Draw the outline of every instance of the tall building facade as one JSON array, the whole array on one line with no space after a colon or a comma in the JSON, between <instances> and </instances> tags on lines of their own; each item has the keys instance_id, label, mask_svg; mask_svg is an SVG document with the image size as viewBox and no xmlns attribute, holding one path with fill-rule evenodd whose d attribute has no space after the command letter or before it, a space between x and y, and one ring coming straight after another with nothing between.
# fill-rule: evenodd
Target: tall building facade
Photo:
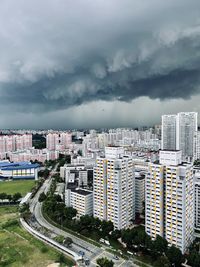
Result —
<instances>
[{"instance_id":1,"label":"tall building facade","mask_svg":"<svg viewBox=\"0 0 200 267\"><path fill-rule=\"evenodd\" d=\"M195 172L195 229L200 230L200 170L199 170Z\"/></svg>"},{"instance_id":2,"label":"tall building facade","mask_svg":"<svg viewBox=\"0 0 200 267\"><path fill-rule=\"evenodd\" d=\"M176 136L177 142L176 149L182 151L182 155L184 159L186 157L192 158L194 155L194 148L195 142L194 138L196 133L198 129L197 124L197 113L195 112L182 112L177 114L177 125Z\"/></svg>"},{"instance_id":3,"label":"tall building facade","mask_svg":"<svg viewBox=\"0 0 200 267\"><path fill-rule=\"evenodd\" d=\"M72 142L72 137L71 133L65 132L55 132L51 133L48 133L46 137L46 146L48 150L62 150L60 151L67 149Z\"/></svg>"},{"instance_id":4,"label":"tall building facade","mask_svg":"<svg viewBox=\"0 0 200 267\"><path fill-rule=\"evenodd\" d=\"M24 134L20 135L1 135L0 138L0 153L4 153L11 152L19 150L29 149L32 148L32 134Z\"/></svg>"},{"instance_id":5,"label":"tall building facade","mask_svg":"<svg viewBox=\"0 0 200 267\"><path fill-rule=\"evenodd\" d=\"M161 148L162 150L166 149L171 150L175 150L176 148L176 125L177 115L163 115L162 118L162 128L161 133L162 137L161 138Z\"/></svg>"},{"instance_id":6,"label":"tall building facade","mask_svg":"<svg viewBox=\"0 0 200 267\"><path fill-rule=\"evenodd\" d=\"M174 245L180 249L183 254L193 241L194 227L194 183L193 168L192 164L186 163L182 163L181 151L160 151L160 160L156 163L150 163L148 173L146 179L146 192L145 196L146 200L145 211L146 209L145 216L146 221L145 223L146 231L152 238L156 238L156 234L165 238L169 243Z\"/></svg>"},{"instance_id":7,"label":"tall building facade","mask_svg":"<svg viewBox=\"0 0 200 267\"><path fill-rule=\"evenodd\" d=\"M101 157L97 158L96 165L94 169L94 177L93 184L94 188L93 199L93 211L94 217L98 217L101 221L102 220L112 221L114 225L115 229L122 229L128 227L132 223L131 220L133 220L135 215L134 179L133 166L133 162L131 158L127 156L124 156L124 152L123 148L119 147L106 147L105 150L105 157Z\"/></svg>"},{"instance_id":8,"label":"tall building facade","mask_svg":"<svg viewBox=\"0 0 200 267\"><path fill-rule=\"evenodd\" d=\"M195 155L195 137L197 130L197 112L181 112L176 115L163 115L162 118L162 132L161 149L165 150L181 150L182 152L182 159L184 160L188 160L192 161Z\"/></svg>"},{"instance_id":9,"label":"tall building facade","mask_svg":"<svg viewBox=\"0 0 200 267\"><path fill-rule=\"evenodd\" d=\"M144 204L145 198L145 174L143 174L139 172L135 172L135 212L141 214L143 211Z\"/></svg>"}]
</instances>

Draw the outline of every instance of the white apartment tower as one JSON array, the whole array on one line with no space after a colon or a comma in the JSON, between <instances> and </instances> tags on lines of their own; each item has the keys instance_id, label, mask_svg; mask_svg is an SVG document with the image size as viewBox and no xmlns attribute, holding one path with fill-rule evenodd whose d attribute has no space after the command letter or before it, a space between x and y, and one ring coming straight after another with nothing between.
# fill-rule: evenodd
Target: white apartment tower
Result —
<instances>
[{"instance_id":1,"label":"white apartment tower","mask_svg":"<svg viewBox=\"0 0 200 267\"><path fill-rule=\"evenodd\" d=\"M182 112L177 114L177 118L176 137L177 142L176 149L182 151L182 154L183 158L188 158L186 157L192 158L194 155L194 144L195 146L194 138L196 133L198 129L197 124L197 112Z\"/></svg>"},{"instance_id":2,"label":"white apartment tower","mask_svg":"<svg viewBox=\"0 0 200 267\"><path fill-rule=\"evenodd\" d=\"M193 168L192 164L186 163L182 163L181 151L160 151L160 161L156 163L150 163L148 174L146 178L146 212L145 216L146 222L146 232L153 238L159 235L165 238L169 243L174 245L180 249L183 254L193 241L194 225L194 185Z\"/></svg>"},{"instance_id":3,"label":"white apartment tower","mask_svg":"<svg viewBox=\"0 0 200 267\"><path fill-rule=\"evenodd\" d=\"M101 221L102 220L112 221L114 225L115 229L122 229L127 227L131 224L131 220L134 219L135 212L134 195L134 182L133 163L131 157L124 156L124 152L123 148L119 147L105 147L105 157L101 157L97 158L96 165L94 169L94 179L93 183L94 187L93 199L94 203L93 202L94 212L93 210L94 217L98 217Z\"/></svg>"},{"instance_id":4,"label":"white apartment tower","mask_svg":"<svg viewBox=\"0 0 200 267\"><path fill-rule=\"evenodd\" d=\"M197 131L195 135L195 139L194 152L194 160L200 159L200 131Z\"/></svg>"},{"instance_id":5,"label":"white apartment tower","mask_svg":"<svg viewBox=\"0 0 200 267\"><path fill-rule=\"evenodd\" d=\"M175 150L176 148L176 124L177 116L175 115L163 115L162 118L162 129L161 134L162 132L161 144L161 148L162 150L166 149L171 150Z\"/></svg>"},{"instance_id":6,"label":"white apartment tower","mask_svg":"<svg viewBox=\"0 0 200 267\"><path fill-rule=\"evenodd\" d=\"M200 170L196 170L195 175L195 229L200 230Z\"/></svg>"},{"instance_id":7,"label":"white apartment tower","mask_svg":"<svg viewBox=\"0 0 200 267\"><path fill-rule=\"evenodd\" d=\"M197 130L197 112L181 112L176 115L163 115L162 118L162 135L161 146L162 150L181 150L182 152L182 159L192 161L195 151L195 137Z\"/></svg>"}]
</instances>

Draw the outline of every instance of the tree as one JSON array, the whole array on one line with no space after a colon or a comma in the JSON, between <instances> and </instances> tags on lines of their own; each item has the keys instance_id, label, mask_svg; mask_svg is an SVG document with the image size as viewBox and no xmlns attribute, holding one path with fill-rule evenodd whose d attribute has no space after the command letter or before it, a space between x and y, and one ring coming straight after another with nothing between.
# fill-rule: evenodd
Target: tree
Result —
<instances>
[{"instance_id":1,"label":"tree","mask_svg":"<svg viewBox=\"0 0 200 267\"><path fill-rule=\"evenodd\" d=\"M7 198L9 202L10 203L12 199L12 195L8 194L10 195L7 195Z\"/></svg>"},{"instance_id":2,"label":"tree","mask_svg":"<svg viewBox=\"0 0 200 267\"><path fill-rule=\"evenodd\" d=\"M101 220L98 218L94 218L93 216L93 221L92 222L94 231L95 230L99 230L99 229L101 225Z\"/></svg>"},{"instance_id":3,"label":"tree","mask_svg":"<svg viewBox=\"0 0 200 267\"><path fill-rule=\"evenodd\" d=\"M132 241L133 241L132 233L131 229L125 229L127 230L123 230L122 233L122 241L126 244L128 248L131 248L133 243Z\"/></svg>"},{"instance_id":4,"label":"tree","mask_svg":"<svg viewBox=\"0 0 200 267\"><path fill-rule=\"evenodd\" d=\"M154 243L154 247L155 251L156 251L162 254L162 253L167 251L168 244L167 240L158 235L157 235L155 240Z\"/></svg>"},{"instance_id":5,"label":"tree","mask_svg":"<svg viewBox=\"0 0 200 267\"><path fill-rule=\"evenodd\" d=\"M105 256L105 258L103 257L98 259L96 260L98 261L96 261L98 265L98 266L103 267L113 267L114 265L113 261L111 260L112 261L108 260Z\"/></svg>"},{"instance_id":6,"label":"tree","mask_svg":"<svg viewBox=\"0 0 200 267\"><path fill-rule=\"evenodd\" d=\"M121 231L117 229L113 231L112 230L111 237L112 238L116 240L120 238L121 236Z\"/></svg>"},{"instance_id":7,"label":"tree","mask_svg":"<svg viewBox=\"0 0 200 267\"><path fill-rule=\"evenodd\" d=\"M169 267L170 265L170 263L167 257L166 256L162 256L160 257L154 262L154 266L157 267Z\"/></svg>"},{"instance_id":8,"label":"tree","mask_svg":"<svg viewBox=\"0 0 200 267\"><path fill-rule=\"evenodd\" d=\"M4 193L0 193L0 198L3 203L3 200L7 199L7 194L3 192Z\"/></svg>"},{"instance_id":9,"label":"tree","mask_svg":"<svg viewBox=\"0 0 200 267\"><path fill-rule=\"evenodd\" d=\"M47 197L45 193L43 192L42 192L39 197L38 200L39 202L43 202Z\"/></svg>"},{"instance_id":10,"label":"tree","mask_svg":"<svg viewBox=\"0 0 200 267\"><path fill-rule=\"evenodd\" d=\"M14 194L12 198L13 202L17 202L21 197L22 199L22 197L21 193L18 192Z\"/></svg>"},{"instance_id":11,"label":"tree","mask_svg":"<svg viewBox=\"0 0 200 267\"><path fill-rule=\"evenodd\" d=\"M63 244L67 246L68 247L70 247L72 245L73 241L70 237L66 237L63 241Z\"/></svg>"},{"instance_id":12,"label":"tree","mask_svg":"<svg viewBox=\"0 0 200 267\"><path fill-rule=\"evenodd\" d=\"M59 194L55 194L54 197L57 203L58 202L62 202L63 201L60 195Z\"/></svg>"},{"instance_id":13,"label":"tree","mask_svg":"<svg viewBox=\"0 0 200 267\"><path fill-rule=\"evenodd\" d=\"M65 256L63 254L59 254L58 258L58 262L61 264L67 264L67 260Z\"/></svg>"},{"instance_id":14,"label":"tree","mask_svg":"<svg viewBox=\"0 0 200 267\"><path fill-rule=\"evenodd\" d=\"M92 217L88 215L83 215L85 216L81 216L80 219L80 223L83 228L92 228Z\"/></svg>"},{"instance_id":15,"label":"tree","mask_svg":"<svg viewBox=\"0 0 200 267\"><path fill-rule=\"evenodd\" d=\"M173 244L168 250L166 254L166 255L168 258L172 266L173 264L176 267L182 266L181 265L181 264L183 261L183 256L180 250L181 249L176 248Z\"/></svg>"},{"instance_id":16,"label":"tree","mask_svg":"<svg viewBox=\"0 0 200 267\"><path fill-rule=\"evenodd\" d=\"M77 210L71 207L65 207L64 214L65 212L65 217L69 220L71 221L76 215L77 214Z\"/></svg>"},{"instance_id":17,"label":"tree","mask_svg":"<svg viewBox=\"0 0 200 267\"><path fill-rule=\"evenodd\" d=\"M147 248L150 244L150 239L143 228L140 226L141 227L136 227L132 229L127 229L122 231L122 240L125 244L126 242L127 247L131 249L133 245L143 248Z\"/></svg>"},{"instance_id":18,"label":"tree","mask_svg":"<svg viewBox=\"0 0 200 267\"><path fill-rule=\"evenodd\" d=\"M195 251L192 251L188 257L188 264L193 267L199 267L200 265L200 256L199 252Z\"/></svg>"},{"instance_id":19,"label":"tree","mask_svg":"<svg viewBox=\"0 0 200 267\"><path fill-rule=\"evenodd\" d=\"M114 227L113 223L111 221L107 221L103 220L101 224L101 228L102 232L104 235L105 236L109 235L110 232L113 231Z\"/></svg>"}]
</instances>

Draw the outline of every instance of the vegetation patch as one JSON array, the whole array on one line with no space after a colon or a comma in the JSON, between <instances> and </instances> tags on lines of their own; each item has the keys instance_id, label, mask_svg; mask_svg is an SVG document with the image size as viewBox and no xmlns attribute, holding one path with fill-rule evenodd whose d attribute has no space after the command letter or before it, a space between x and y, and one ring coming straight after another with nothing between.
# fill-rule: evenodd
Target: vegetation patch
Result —
<instances>
[{"instance_id":1,"label":"vegetation patch","mask_svg":"<svg viewBox=\"0 0 200 267\"><path fill-rule=\"evenodd\" d=\"M20 180L18 181L6 181L0 182L0 193L5 193L9 195L14 195L15 193L19 193L23 196L25 196L27 192L31 192L31 191L35 184L35 181L33 180Z\"/></svg>"},{"instance_id":2,"label":"vegetation patch","mask_svg":"<svg viewBox=\"0 0 200 267\"><path fill-rule=\"evenodd\" d=\"M5 267L3 266L10 267L8 266L17 267L25 266L34 267L43 267L55 262L59 262L63 264L63 266L73 266L74 262L70 259L64 256L52 248L46 245L41 241L36 239L27 232L22 228L19 222L19 215L16 207L0 207L0 266Z\"/></svg>"}]
</instances>

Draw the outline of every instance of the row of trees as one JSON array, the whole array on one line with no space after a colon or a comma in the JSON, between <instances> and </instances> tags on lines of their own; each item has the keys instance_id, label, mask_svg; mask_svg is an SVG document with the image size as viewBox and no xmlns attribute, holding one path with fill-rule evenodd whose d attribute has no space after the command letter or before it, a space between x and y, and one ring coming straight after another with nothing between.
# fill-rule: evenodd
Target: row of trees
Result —
<instances>
[{"instance_id":1,"label":"row of trees","mask_svg":"<svg viewBox=\"0 0 200 267\"><path fill-rule=\"evenodd\" d=\"M137 228L123 230L121 233L121 237L122 241L126 244L128 250L135 251L140 251L144 254L146 255L150 255L154 264L156 267L160 267L165 266L163 267L173 266L177 267L181 265L184 260L184 258L180 250L174 246L168 246L168 244L167 240L158 235L155 240L152 240L146 233L143 227L135 227Z\"/></svg>"},{"instance_id":2,"label":"row of trees","mask_svg":"<svg viewBox=\"0 0 200 267\"><path fill-rule=\"evenodd\" d=\"M8 203L13 202L15 203L19 201L22 197L21 193L17 192L14 194L13 195L9 194L2 192L4 193L0 193L0 199L2 203L3 201L7 200L10 202Z\"/></svg>"},{"instance_id":3,"label":"row of trees","mask_svg":"<svg viewBox=\"0 0 200 267\"><path fill-rule=\"evenodd\" d=\"M96 260L98 266L101 267L113 267L114 266L114 262L111 260L109 260L105 257L101 257L103 258L98 258L97 261Z\"/></svg>"},{"instance_id":4,"label":"row of trees","mask_svg":"<svg viewBox=\"0 0 200 267\"><path fill-rule=\"evenodd\" d=\"M37 180L35 185L32 189L32 193L31 198L33 198L38 191L40 187L41 187L45 180L43 179L45 178L40 178L42 179Z\"/></svg>"},{"instance_id":5,"label":"row of trees","mask_svg":"<svg viewBox=\"0 0 200 267\"><path fill-rule=\"evenodd\" d=\"M110 221L101 221L97 218L88 215L82 216L81 216L79 220L75 219L77 212L76 210L71 207L66 207L59 195L54 195L50 193L47 197L44 193L42 193L39 198L40 202L44 201L43 208L45 212L48 216L50 218L63 226L70 228L75 231L80 232L87 235L87 233L96 232L97 232L99 236L103 236L104 237L109 236L109 233L113 231L114 227L112 222Z\"/></svg>"},{"instance_id":6,"label":"row of trees","mask_svg":"<svg viewBox=\"0 0 200 267\"><path fill-rule=\"evenodd\" d=\"M60 158L56 161L58 162L57 171L60 171L60 167L64 166L65 163L69 163L70 165L71 161L71 156L70 155L66 155L60 154L59 157Z\"/></svg>"},{"instance_id":7,"label":"row of trees","mask_svg":"<svg viewBox=\"0 0 200 267\"><path fill-rule=\"evenodd\" d=\"M44 177L42 178L47 179L50 173L49 169L45 168L44 170L40 170L38 173L39 178L40 177Z\"/></svg>"},{"instance_id":8,"label":"row of trees","mask_svg":"<svg viewBox=\"0 0 200 267\"><path fill-rule=\"evenodd\" d=\"M189 250L189 254L185 257L184 257L179 249L174 246L169 246L168 242L163 238L161 236L157 236L155 240L151 240L151 239L146 233L143 227L138 227L132 229L122 230L121 235L122 241L126 244L128 249L133 250L137 250L141 251L145 254L149 254L152 258L152 259L156 260L154 265L157 267L164 266L168 267L169 266L181 266L181 263L187 259L188 264L193 267L200 267L200 253L199 255L200 247L200 242L194 241Z\"/></svg>"},{"instance_id":9,"label":"row of trees","mask_svg":"<svg viewBox=\"0 0 200 267\"><path fill-rule=\"evenodd\" d=\"M71 207L66 207L66 205L62 202L61 202L62 200L59 195L48 195L45 200L43 204L43 208L45 213L49 216L48 217L60 224L62 224L66 223L70 221L76 216L77 212L76 210Z\"/></svg>"}]
</instances>

